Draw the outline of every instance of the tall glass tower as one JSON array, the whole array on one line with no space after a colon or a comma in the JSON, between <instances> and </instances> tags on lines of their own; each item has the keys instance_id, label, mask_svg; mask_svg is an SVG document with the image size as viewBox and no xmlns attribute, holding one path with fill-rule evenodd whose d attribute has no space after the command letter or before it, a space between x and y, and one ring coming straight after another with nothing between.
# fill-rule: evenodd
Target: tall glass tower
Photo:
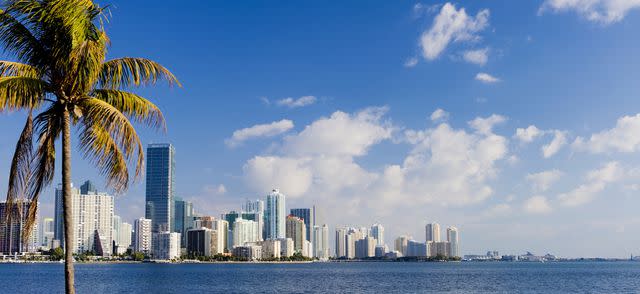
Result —
<instances>
[{"instance_id":1,"label":"tall glass tower","mask_svg":"<svg viewBox=\"0 0 640 294\"><path fill-rule=\"evenodd\" d=\"M315 206L311 207L313 208L294 208L290 210L290 214L304 220L306 231L307 232L305 237L308 241L312 242L312 232L313 228L315 225Z\"/></svg>"},{"instance_id":2,"label":"tall glass tower","mask_svg":"<svg viewBox=\"0 0 640 294\"><path fill-rule=\"evenodd\" d=\"M170 231L174 231L174 209L173 205L175 189L175 160L174 156L175 152L174 147L170 144L151 144L147 146L146 177L146 200L145 219L152 219L152 232Z\"/></svg>"},{"instance_id":3,"label":"tall glass tower","mask_svg":"<svg viewBox=\"0 0 640 294\"><path fill-rule=\"evenodd\" d=\"M286 227L285 194L280 193L278 189L274 189L271 193L267 195L265 214L264 231L265 239L280 239L286 237Z\"/></svg>"}]
</instances>

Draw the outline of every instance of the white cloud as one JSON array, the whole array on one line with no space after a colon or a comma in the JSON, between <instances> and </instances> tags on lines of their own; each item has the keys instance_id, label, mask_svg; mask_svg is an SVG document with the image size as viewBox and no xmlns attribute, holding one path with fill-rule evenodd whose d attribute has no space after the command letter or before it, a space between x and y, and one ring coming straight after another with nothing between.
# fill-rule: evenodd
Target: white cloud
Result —
<instances>
[{"instance_id":1,"label":"white cloud","mask_svg":"<svg viewBox=\"0 0 640 294\"><path fill-rule=\"evenodd\" d=\"M471 127L477 131L482 134L488 134L492 133L493 127L498 124L504 123L507 119L503 116L495 114L493 114L489 117L485 118L478 117L468 123Z\"/></svg>"},{"instance_id":2,"label":"white cloud","mask_svg":"<svg viewBox=\"0 0 640 294\"><path fill-rule=\"evenodd\" d=\"M248 161L244 166L243 170L247 184L256 191L268 191L273 188L278 188L285 191L286 195L294 198L302 195L308 190L312 183L312 170L306 165L308 159L289 158L273 156L256 156Z\"/></svg>"},{"instance_id":3,"label":"white cloud","mask_svg":"<svg viewBox=\"0 0 640 294\"><path fill-rule=\"evenodd\" d=\"M489 10L485 9L478 12L476 16L468 16L464 8L456 9L455 5L446 2L442 7L439 13L434 20L431 28L423 33L421 37L420 44L422 49L423 57L428 60L436 60L451 42L458 42L478 40L480 37L476 35L487 27L489 23Z\"/></svg>"},{"instance_id":4,"label":"white cloud","mask_svg":"<svg viewBox=\"0 0 640 294\"><path fill-rule=\"evenodd\" d=\"M493 206L486 210L483 214L483 216L488 217L495 217L507 215L511 213L512 211L511 205L504 203L500 204L498 204Z\"/></svg>"},{"instance_id":5,"label":"white cloud","mask_svg":"<svg viewBox=\"0 0 640 294\"><path fill-rule=\"evenodd\" d=\"M445 111L442 109L439 108L435 110L430 116L431 121L436 122L442 121L446 121L449 117L449 113Z\"/></svg>"},{"instance_id":6,"label":"white cloud","mask_svg":"<svg viewBox=\"0 0 640 294\"><path fill-rule=\"evenodd\" d=\"M556 169L552 169L554 170L550 170L537 173L529 174L526 176L526 180L531 184L534 191L537 192L545 192L550 188L552 184L556 182L563 174L562 172Z\"/></svg>"},{"instance_id":7,"label":"white cloud","mask_svg":"<svg viewBox=\"0 0 640 294\"><path fill-rule=\"evenodd\" d=\"M567 193L561 194L558 197L562 204L566 206L577 206L585 204L592 201L597 195L599 193L605 189L608 184L622 180L625 176L625 172L618 162L609 162L600 168L589 172L586 177L586 182L582 184L573 190Z\"/></svg>"},{"instance_id":8,"label":"white cloud","mask_svg":"<svg viewBox=\"0 0 640 294\"><path fill-rule=\"evenodd\" d=\"M526 128L517 128L515 136L518 140L524 143L530 143L536 138L542 135L543 135L544 132L539 129L534 125L531 125Z\"/></svg>"},{"instance_id":9,"label":"white cloud","mask_svg":"<svg viewBox=\"0 0 640 294\"><path fill-rule=\"evenodd\" d=\"M464 52L463 55L463 59L468 62L482 66L486 64L488 60L488 53L489 49L487 48L483 48L485 49L469 50Z\"/></svg>"},{"instance_id":10,"label":"white cloud","mask_svg":"<svg viewBox=\"0 0 640 294\"><path fill-rule=\"evenodd\" d=\"M626 153L640 151L640 121L640 114L633 116L624 116L618 119L615 127L598 133L592 134L590 138L586 140L581 137L577 138L572 145L575 150L582 151L587 151L593 153L624 152Z\"/></svg>"},{"instance_id":11,"label":"white cloud","mask_svg":"<svg viewBox=\"0 0 640 294\"><path fill-rule=\"evenodd\" d=\"M416 66L418 62L418 58L414 57L411 57L405 61L404 66L408 68L414 67Z\"/></svg>"},{"instance_id":12,"label":"white cloud","mask_svg":"<svg viewBox=\"0 0 640 294\"><path fill-rule=\"evenodd\" d=\"M385 107L370 107L354 114L350 114L339 111L337 111L327 118L322 118L305 127L303 131L298 134L285 138L284 150L290 154L303 155L316 155L320 154L346 156L360 156L366 154L370 147L384 140L390 139L393 129L391 125L382 120L383 115L389 110Z\"/></svg>"},{"instance_id":13,"label":"white cloud","mask_svg":"<svg viewBox=\"0 0 640 294\"><path fill-rule=\"evenodd\" d=\"M548 158L554 155L561 150L563 146L567 144L567 134L565 131L555 130L553 132L554 136L551 142L541 147L542 152L544 158Z\"/></svg>"},{"instance_id":14,"label":"white cloud","mask_svg":"<svg viewBox=\"0 0 640 294\"><path fill-rule=\"evenodd\" d=\"M237 146L241 144L245 141L250 139L262 137L272 137L286 132L294 127L293 121L284 119L283 120L267 124L263 124L255 125L251 127L238 130L234 131L234 132L231 138L224 140L228 147L233 147Z\"/></svg>"},{"instance_id":15,"label":"white cloud","mask_svg":"<svg viewBox=\"0 0 640 294\"><path fill-rule=\"evenodd\" d=\"M604 24L609 24L621 21L631 10L640 8L640 0L546 0L542 5L538 13L543 13L548 10L558 13L559 12L575 11L587 20Z\"/></svg>"},{"instance_id":16,"label":"white cloud","mask_svg":"<svg viewBox=\"0 0 640 294\"><path fill-rule=\"evenodd\" d=\"M479 73L475 76L475 79L483 83L488 84L496 83L501 81L500 79L491 75L487 73L481 73L483 72Z\"/></svg>"},{"instance_id":17,"label":"white cloud","mask_svg":"<svg viewBox=\"0 0 640 294\"><path fill-rule=\"evenodd\" d=\"M545 214L551 212L552 209L548 202L547 198L543 196L537 195L539 196L534 196L526 200L523 207L525 211L525 212L533 214Z\"/></svg>"},{"instance_id":18,"label":"white cloud","mask_svg":"<svg viewBox=\"0 0 640 294\"><path fill-rule=\"evenodd\" d=\"M307 106L313 104L318 100L315 96L302 96L301 98L295 99L290 97L281 99L276 102L277 105L291 108L295 108Z\"/></svg>"},{"instance_id":19,"label":"white cloud","mask_svg":"<svg viewBox=\"0 0 640 294\"><path fill-rule=\"evenodd\" d=\"M225 186L222 184L220 184L217 188L217 193L223 195L221 194L225 194L227 190Z\"/></svg>"}]
</instances>

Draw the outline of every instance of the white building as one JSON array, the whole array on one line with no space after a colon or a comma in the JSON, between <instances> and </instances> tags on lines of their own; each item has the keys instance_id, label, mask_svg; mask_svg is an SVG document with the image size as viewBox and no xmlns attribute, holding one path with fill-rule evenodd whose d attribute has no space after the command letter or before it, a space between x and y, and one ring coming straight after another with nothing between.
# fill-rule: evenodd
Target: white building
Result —
<instances>
[{"instance_id":1,"label":"white building","mask_svg":"<svg viewBox=\"0 0 640 294\"><path fill-rule=\"evenodd\" d=\"M429 245L428 247L429 242L425 243L423 243L413 240L409 240L408 243L407 248L407 252L406 256L411 257L425 257L429 256Z\"/></svg>"},{"instance_id":2,"label":"white building","mask_svg":"<svg viewBox=\"0 0 640 294\"><path fill-rule=\"evenodd\" d=\"M449 243L449 255L452 257L460 257L459 244L459 231L456 227L452 226L447 228L447 240Z\"/></svg>"},{"instance_id":3,"label":"white building","mask_svg":"<svg viewBox=\"0 0 640 294\"><path fill-rule=\"evenodd\" d=\"M346 257L347 253L346 248L346 243L347 229L345 228L336 228L335 237L335 257L338 258L342 258Z\"/></svg>"},{"instance_id":4,"label":"white building","mask_svg":"<svg viewBox=\"0 0 640 294\"><path fill-rule=\"evenodd\" d=\"M131 224L124 222L120 223L120 227L118 239L118 254L121 254L126 253L127 249L131 247L132 243L132 235L133 229Z\"/></svg>"},{"instance_id":5,"label":"white building","mask_svg":"<svg viewBox=\"0 0 640 294\"><path fill-rule=\"evenodd\" d=\"M90 181L86 181L79 189L72 187L72 198L73 234L75 241L70 248L74 253L93 252L98 255L101 253L106 256L111 255L112 251L113 231L114 201L113 196L98 191ZM59 240L64 247L63 218L62 193L62 187L60 184L55 192L55 239ZM99 243L95 243L94 240L99 240Z\"/></svg>"},{"instance_id":6,"label":"white building","mask_svg":"<svg viewBox=\"0 0 640 294\"><path fill-rule=\"evenodd\" d=\"M313 246L311 242L307 240L303 240L302 244L302 248L301 252L302 256L310 258L314 257L313 256Z\"/></svg>"},{"instance_id":7,"label":"white building","mask_svg":"<svg viewBox=\"0 0 640 294\"><path fill-rule=\"evenodd\" d=\"M377 245L385 245L384 234L384 227L380 224L373 224L370 230L370 236L376 239L377 243Z\"/></svg>"},{"instance_id":8,"label":"white building","mask_svg":"<svg viewBox=\"0 0 640 294\"><path fill-rule=\"evenodd\" d=\"M151 254L152 244L152 223L151 219L140 218L134 221L134 252L139 252L147 254Z\"/></svg>"},{"instance_id":9,"label":"white building","mask_svg":"<svg viewBox=\"0 0 640 294\"><path fill-rule=\"evenodd\" d=\"M356 258L361 258L359 259L373 257L375 256L375 248L377 244L377 240L370 236L368 236L356 241L355 248L356 246Z\"/></svg>"},{"instance_id":10,"label":"white building","mask_svg":"<svg viewBox=\"0 0 640 294\"><path fill-rule=\"evenodd\" d=\"M428 242L429 246L429 256L433 257L440 256L444 256L446 257L450 256L449 249L449 242Z\"/></svg>"},{"instance_id":11,"label":"white building","mask_svg":"<svg viewBox=\"0 0 640 294\"><path fill-rule=\"evenodd\" d=\"M216 232L217 236L216 241L217 244L215 245L216 249L216 254L221 254L226 252L230 252L227 247L229 228L229 223L225 220L217 219L213 221L213 228Z\"/></svg>"},{"instance_id":12,"label":"white building","mask_svg":"<svg viewBox=\"0 0 640 294\"><path fill-rule=\"evenodd\" d=\"M408 243L411 238L411 237L405 235L398 237L395 241L395 245L394 249L402 254L402 256L406 256L407 255L407 251Z\"/></svg>"},{"instance_id":13,"label":"white building","mask_svg":"<svg viewBox=\"0 0 640 294\"><path fill-rule=\"evenodd\" d=\"M280 239L286 237L286 204L285 206L286 199L285 195L281 193L278 189L273 189L271 193L267 195L267 198L265 212L265 222L264 226L265 234L265 239Z\"/></svg>"},{"instance_id":14,"label":"white building","mask_svg":"<svg viewBox=\"0 0 640 294\"><path fill-rule=\"evenodd\" d=\"M233 234L233 243L234 247L243 245L247 243L254 243L259 241L262 239L260 235L259 224L258 222L244 219L240 218L237 218L234 223Z\"/></svg>"},{"instance_id":15,"label":"white building","mask_svg":"<svg viewBox=\"0 0 640 294\"><path fill-rule=\"evenodd\" d=\"M313 226L313 234L312 236L314 252L314 257L315 257L321 260L328 260L329 256L329 240L328 227L325 223L323 226Z\"/></svg>"},{"instance_id":16,"label":"white building","mask_svg":"<svg viewBox=\"0 0 640 294\"><path fill-rule=\"evenodd\" d=\"M53 242L54 237L55 223L53 218L43 218L42 223L42 225L40 231L41 235L40 239L40 243L43 248L47 250L52 248Z\"/></svg>"},{"instance_id":17,"label":"white building","mask_svg":"<svg viewBox=\"0 0 640 294\"><path fill-rule=\"evenodd\" d=\"M437 223L431 223L426 225L425 229L426 233L426 241L429 242L440 242L440 225Z\"/></svg>"},{"instance_id":18,"label":"white building","mask_svg":"<svg viewBox=\"0 0 640 294\"><path fill-rule=\"evenodd\" d=\"M166 231L168 232L153 233L153 253L152 255L153 259L162 260L167 260L178 259L180 256L180 244L181 240L180 233Z\"/></svg>"},{"instance_id":19,"label":"white building","mask_svg":"<svg viewBox=\"0 0 640 294\"><path fill-rule=\"evenodd\" d=\"M254 261L259 259L262 258L262 250L261 246L253 244L249 244L245 245L239 246L234 247L233 251L233 255L247 260Z\"/></svg>"},{"instance_id":20,"label":"white building","mask_svg":"<svg viewBox=\"0 0 640 294\"><path fill-rule=\"evenodd\" d=\"M293 239L289 238L282 238L277 240L281 241L280 242L281 253L281 257L289 257L293 256L294 252L295 252Z\"/></svg>"},{"instance_id":21,"label":"white building","mask_svg":"<svg viewBox=\"0 0 640 294\"><path fill-rule=\"evenodd\" d=\"M281 257L282 251L281 246L281 242L280 240L276 240L270 239L272 240L265 240L261 242L262 250L262 258L265 259L270 259L274 258L278 259Z\"/></svg>"}]
</instances>

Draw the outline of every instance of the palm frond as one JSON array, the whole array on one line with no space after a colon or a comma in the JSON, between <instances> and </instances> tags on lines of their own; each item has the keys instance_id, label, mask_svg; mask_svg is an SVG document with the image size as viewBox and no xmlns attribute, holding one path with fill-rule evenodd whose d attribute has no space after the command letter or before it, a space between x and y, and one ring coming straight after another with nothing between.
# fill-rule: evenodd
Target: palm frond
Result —
<instances>
[{"instance_id":1,"label":"palm frond","mask_svg":"<svg viewBox=\"0 0 640 294\"><path fill-rule=\"evenodd\" d=\"M110 60L104 63L99 78L99 84L102 88L111 89L117 89L124 87L136 86L154 84L160 80L165 80L171 85L176 85L181 86L177 79L169 70L158 63L148 59L126 57Z\"/></svg>"},{"instance_id":2,"label":"palm frond","mask_svg":"<svg viewBox=\"0 0 640 294\"><path fill-rule=\"evenodd\" d=\"M31 78L39 78L38 70L34 67L30 65L17 62L7 61L0 61L0 77L15 76L19 76Z\"/></svg>"},{"instance_id":3,"label":"palm frond","mask_svg":"<svg viewBox=\"0 0 640 294\"><path fill-rule=\"evenodd\" d=\"M165 121L162 113L159 108L150 101L136 94L124 91L105 89L97 89L90 95L96 98L104 101L108 103L124 114L138 122L144 123L152 127L157 128L166 129Z\"/></svg>"},{"instance_id":4,"label":"palm frond","mask_svg":"<svg viewBox=\"0 0 640 294\"><path fill-rule=\"evenodd\" d=\"M135 130L125 115L117 109L105 101L91 97L88 97L81 100L78 105L82 110L83 115L82 120L82 124L89 127L99 126L107 132L119 148L126 160L132 160L134 156L138 158L135 162L136 167L134 179L140 178L144 162L143 147ZM123 191L127 188L128 183L120 182L121 177L111 177L111 181L110 186L118 192Z\"/></svg>"},{"instance_id":5,"label":"palm frond","mask_svg":"<svg viewBox=\"0 0 640 294\"><path fill-rule=\"evenodd\" d=\"M21 202L25 199L28 192L28 185L30 177L33 143L33 121L31 112L30 112L22 132L16 145L10 169L9 179L6 200L6 220L4 221L10 222L12 217L14 217L13 209L16 202L21 210Z\"/></svg>"},{"instance_id":6,"label":"palm frond","mask_svg":"<svg viewBox=\"0 0 640 294\"><path fill-rule=\"evenodd\" d=\"M45 96L48 87L47 83L39 79L35 78L20 76L10 76L6 77L0 77L0 112L6 108L11 110L14 109L33 109L40 105Z\"/></svg>"},{"instance_id":7,"label":"palm frond","mask_svg":"<svg viewBox=\"0 0 640 294\"><path fill-rule=\"evenodd\" d=\"M38 40L27 27L16 18L9 13L9 10L0 10L0 42L3 45L4 51L16 56L22 62L34 64L40 64L45 57L46 56L45 51Z\"/></svg>"},{"instance_id":8,"label":"palm frond","mask_svg":"<svg viewBox=\"0 0 640 294\"><path fill-rule=\"evenodd\" d=\"M68 85L66 91L67 95L76 96L80 96L89 92L96 82L101 70L102 63L105 58L107 45L106 34L102 33L100 34L105 37L97 40L88 40L83 42L73 49L70 54L70 59L67 63L66 74L63 84Z\"/></svg>"}]
</instances>

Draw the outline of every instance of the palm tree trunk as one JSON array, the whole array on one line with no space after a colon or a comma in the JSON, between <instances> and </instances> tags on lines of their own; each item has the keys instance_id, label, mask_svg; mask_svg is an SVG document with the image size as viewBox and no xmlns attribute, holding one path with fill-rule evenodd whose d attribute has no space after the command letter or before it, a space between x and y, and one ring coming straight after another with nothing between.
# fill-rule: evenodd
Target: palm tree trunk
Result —
<instances>
[{"instance_id":1,"label":"palm tree trunk","mask_svg":"<svg viewBox=\"0 0 640 294\"><path fill-rule=\"evenodd\" d=\"M62 154L62 175L63 197L64 230L65 246L65 288L67 294L75 294L74 281L73 249L75 244L73 234L72 201L71 178L71 153L70 130L70 114L68 109L65 109L63 115Z\"/></svg>"}]
</instances>

